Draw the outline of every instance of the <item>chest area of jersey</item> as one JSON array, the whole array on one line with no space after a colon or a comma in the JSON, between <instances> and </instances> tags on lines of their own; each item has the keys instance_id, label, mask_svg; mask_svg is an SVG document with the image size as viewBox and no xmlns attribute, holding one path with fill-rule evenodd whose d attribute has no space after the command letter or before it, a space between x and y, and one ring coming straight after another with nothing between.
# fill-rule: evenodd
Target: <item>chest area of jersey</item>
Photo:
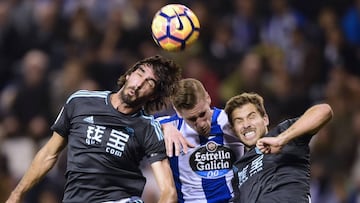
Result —
<instances>
[{"instance_id":1,"label":"chest area of jersey","mask_svg":"<svg viewBox=\"0 0 360 203\"><path fill-rule=\"evenodd\" d=\"M239 180L239 185L241 185L247 181L250 178L262 172L275 167L275 166L281 162L281 159L282 155L273 154L269 154L265 155L260 152L261 151L256 148L246 153L241 159L241 160L236 163L234 168L234 172Z\"/></svg>"},{"instance_id":2,"label":"chest area of jersey","mask_svg":"<svg viewBox=\"0 0 360 203\"><path fill-rule=\"evenodd\" d=\"M117 157L121 157L126 149L128 145L136 143L134 142L136 129L130 126L121 123L115 124L107 124L95 116L86 116L74 120L73 126L70 139L73 139L77 145L76 147L84 147L84 149L106 153Z\"/></svg>"},{"instance_id":3,"label":"chest area of jersey","mask_svg":"<svg viewBox=\"0 0 360 203\"><path fill-rule=\"evenodd\" d=\"M190 151L186 157L188 163L192 171L199 176L203 178L210 178L210 179L222 177L232 170L232 166L235 160L235 156L231 149L223 145L221 145L213 141L209 141L205 144L200 146L195 149Z\"/></svg>"}]
</instances>

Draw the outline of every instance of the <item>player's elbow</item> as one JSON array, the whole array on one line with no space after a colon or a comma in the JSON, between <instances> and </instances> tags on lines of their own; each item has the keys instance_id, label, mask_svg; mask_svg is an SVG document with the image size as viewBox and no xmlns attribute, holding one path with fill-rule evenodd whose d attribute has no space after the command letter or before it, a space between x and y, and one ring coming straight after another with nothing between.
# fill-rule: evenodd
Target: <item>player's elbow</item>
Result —
<instances>
[{"instance_id":1,"label":"player's elbow","mask_svg":"<svg viewBox=\"0 0 360 203\"><path fill-rule=\"evenodd\" d=\"M169 187L161 187L160 189L161 194L160 201L158 202L171 203L176 203L178 199L177 198L177 193L175 187L171 187L167 186Z\"/></svg>"},{"instance_id":2,"label":"player's elbow","mask_svg":"<svg viewBox=\"0 0 360 203\"><path fill-rule=\"evenodd\" d=\"M333 115L333 111L330 105L325 103L324 104L320 104L319 107L325 116L325 117L328 122L331 118L332 120Z\"/></svg>"},{"instance_id":3,"label":"player's elbow","mask_svg":"<svg viewBox=\"0 0 360 203\"><path fill-rule=\"evenodd\" d=\"M168 191L169 193L170 198L169 196L169 202L171 202L176 203L178 199L176 189L174 188L172 188Z\"/></svg>"},{"instance_id":4,"label":"player's elbow","mask_svg":"<svg viewBox=\"0 0 360 203\"><path fill-rule=\"evenodd\" d=\"M314 117L316 118L314 122L316 127L315 128L312 133L316 133L325 125L332 119L333 115L333 111L330 105L325 103L323 103L321 104L315 105L312 110L315 112Z\"/></svg>"}]
</instances>

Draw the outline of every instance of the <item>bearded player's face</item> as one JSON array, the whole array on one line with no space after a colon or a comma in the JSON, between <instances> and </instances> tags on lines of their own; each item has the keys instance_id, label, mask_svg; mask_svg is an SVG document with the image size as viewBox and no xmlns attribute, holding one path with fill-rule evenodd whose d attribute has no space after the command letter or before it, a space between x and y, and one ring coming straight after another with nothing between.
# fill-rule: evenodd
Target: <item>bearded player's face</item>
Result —
<instances>
[{"instance_id":1,"label":"bearded player's face","mask_svg":"<svg viewBox=\"0 0 360 203\"><path fill-rule=\"evenodd\" d=\"M146 102L154 97L156 86L157 80L155 76L151 65L145 64L139 66L139 68L126 77L126 81L122 90L120 93L121 98L123 102L124 102L130 106L135 106L140 105Z\"/></svg>"}]
</instances>

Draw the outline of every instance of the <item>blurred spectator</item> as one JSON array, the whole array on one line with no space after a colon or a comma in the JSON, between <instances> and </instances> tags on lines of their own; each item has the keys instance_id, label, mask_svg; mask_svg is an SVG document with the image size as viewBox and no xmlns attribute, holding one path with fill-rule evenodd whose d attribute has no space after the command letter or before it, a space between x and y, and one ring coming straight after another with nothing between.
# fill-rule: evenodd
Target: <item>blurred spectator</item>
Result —
<instances>
[{"instance_id":1,"label":"blurred spectator","mask_svg":"<svg viewBox=\"0 0 360 203\"><path fill-rule=\"evenodd\" d=\"M231 25L233 32L233 37L232 41L235 52L241 55L250 50L255 45L259 43L260 39L260 17L257 12L257 5L258 1L250 0L233 0L234 8L234 14L230 15Z\"/></svg>"},{"instance_id":2,"label":"blurred spectator","mask_svg":"<svg viewBox=\"0 0 360 203\"><path fill-rule=\"evenodd\" d=\"M99 90L99 84L95 81L93 81L95 86L93 87L84 87L84 84L91 81L86 68L84 64L78 59L76 58L65 61L63 67L58 71L51 73L51 98L50 102L52 106L51 107L51 111L52 115L56 115L59 111L64 103L67 97L76 91L80 89Z\"/></svg>"},{"instance_id":3,"label":"blurred spectator","mask_svg":"<svg viewBox=\"0 0 360 203\"><path fill-rule=\"evenodd\" d=\"M360 48L360 0L354 0L354 3L349 6L342 19L341 18L342 29L343 29L346 40L359 48ZM356 54L360 54L359 52Z\"/></svg>"},{"instance_id":4,"label":"blurred spectator","mask_svg":"<svg viewBox=\"0 0 360 203\"><path fill-rule=\"evenodd\" d=\"M35 154L37 147L33 140L30 138L23 135L22 137L10 137L3 140L0 145L1 149L0 153L6 156L7 158L7 166L9 171L9 175L13 177L15 181L17 181L22 177L26 170L29 166ZM13 188L16 185L12 185Z\"/></svg>"},{"instance_id":5,"label":"blurred spectator","mask_svg":"<svg viewBox=\"0 0 360 203\"><path fill-rule=\"evenodd\" d=\"M243 92L256 92L260 94L264 93L264 67L262 59L258 54L249 52L241 59L240 59L239 63L236 69L226 77L220 85L220 98L223 105L228 99L234 95L239 94Z\"/></svg>"},{"instance_id":6,"label":"blurred spectator","mask_svg":"<svg viewBox=\"0 0 360 203\"><path fill-rule=\"evenodd\" d=\"M323 166L327 169L330 176L329 180L334 191L334 195L338 198L340 202L344 202L347 197L348 174L350 174L355 158L357 146L353 143L357 143L357 139L351 127L353 110L355 106L351 106L347 101L352 101L352 95L348 85L348 73L342 68L338 67L331 70L329 81L326 86L325 93L326 102L331 105L336 116L328 127L329 127L329 137L328 135L329 142L325 149L327 151L323 153L314 152L318 160L331 160ZM331 148L331 151L327 150ZM357 102L357 108L358 106L358 101Z\"/></svg>"},{"instance_id":7,"label":"blurred spectator","mask_svg":"<svg viewBox=\"0 0 360 203\"><path fill-rule=\"evenodd\" d=\"M91 78L98 82L101 89L114 89L117 85L114 83L109 83L112 81L116 81L118 75L122 75L125 71L124 64L126 60L126 54L128 54L125 50L126 38L126 34L123 21L123 15L122 10L113 8L109 12L106 21L105 27L101 36L99 43L96 50L94 50L93 56L85 65L87 64L88 68L87 72Z\"/></svg>"},{"instance_id":8,"label":"blurred spectator","mask_svg":"<svg viewBox=\"0 0 360 203\"><path fill-rule=\"evenodd\" d=\"M285 56L286 56L285 60L286 64L286 71L292 79L294 79L296 83L301 81L300 80L305 77L303 77L307 55L308 55L309 46L304 38L305 37L303 31L299 28L295 28L291 34L290 32L290 39L288 52L286 52Z\"/></svg>"},{"instance_id":9,"label":"blurred spectator","mask_svg":"<svg viewBox=\"0 0 360 203\"><path fill-rule=\"evenodd\" d=\"M73 15L69 20L69 27L67 32L65 48L67 57L77 57L82 58L86 62L92 60L94 50L99 42L99 32L90 18L89 15L83 7L78 7Z\"/></svg>"},{"instance_id":10,"label":"blurred spectator","mask_svg":"<svg viewBox=\"0 0 360 203\"><path fill-rule=\"evenodd\" d=\"M199 57L193 56L195 57L189 57L185 64L184 65L183 69L183 74L185 78L195 78L199 80L203 85L207 87L209 95L210 95L211 99L211 105L214 106L219 106L220 104L219 91L220 79L217 74L213 71L212 72L213 68L210 68L210 64L209 64L203 59Z\"/></svg>"},{"instance_id":11,"label":"blurred spectator","mask_svg":"<svg viewBox=\"0 0 360 203\"><path fill-rule=\"evenodd\" d=\"M65 21L61 18L59 14L60 10L60 1L56 0L53 1L35 0L33 5L32 26L31 33L27 36L32 43L30 49L37 49L42 51L46 53L49 57L49 69L58 69L62 63L65 54L64 51L65 47L64 45L66 34L66 25Z\"/></svg>"},{"instance_id":12,"label":"blurred spectator","mask_svg":"<svg viewBox=\"0 0 360 203\"><path fill-rule=\"evenodd\" d=\"M311 199L313 203L341 203L340 199L336 195L333 181L331 168L329 168L333 163L332 156L329 156L328 152L334 141L332 139L330 131L331 129L327 126L326 126L318 132L317 136L312 139L311 144L311 181L310 185L311 189L310 191L311 195Z\"/></svg>"},{"instance_id":13,"label":"blurred spectator","mask_svg":"<svg viewBox=\"0 0 360 203\"><path fill-rule=\"evenodd\" d=\"M17 83L15 84L16 94L11 108L10 113L13 114L19 123L20 129L33 139L37 141L48 135L49 121L52 119L50 101L50 97L48 75L48 56L43 52L36 50L31 50L24 57L21 66L21 71Z\"/></svg>"},{"instance_id":14,"label":"blurred spectator","mask_svg":"<svg viewBox=\"0 0 360 203\"><path fill-rule=\"evenodd\" d=\"M279 46L286 53L289 49L290 42L291 40L291 36L294 30L300 27L305 27L305 16L299 11L292 7L288 0L271 0L270 5L270 15L268 21L266 21L262 28L261 33L263 42L273 44L271 45Z\"/></svg>"},{"instance_id":15,"label":"blurred spectator","mask_svg":"<svg viewBox=\"0 0 360 203\"><path fill-rule=\"evenodd\" d=\"M212 31L213 35L209 44L209 54L212 59L211 63L215 65L218 76L222 79L231 73L234 69L234 64L236 60L239 56L235 52L232 39L233 39L233 31L231 26L227 19L222 19L215 21L216 26L214 26Z\"/></svg>"},{"instance_id":16,"label":"blurred spectator","mask_svg":"<svg viewBox=\"0 0 360 203\"><path fill-rule=\"evenodd\" d=\"M49 123L52 118L51 114L49 84L47 78L48 59L46 54L38 50L32 50L25 55L22 62L19 76L14 83L6 87L2 94L2 106L8 110L4 110L2 122L2 126L6 129L3 142L1 142L1 146L2 153L8 157L10 172L16 179L22 176L29 165L36 150L38 145L48 136Z\"/></svg>"},{"instance_id":17,"label":"blurred spectator","mask_svg":"<svg viewBox=\"0 0 360 203\"><path fill-rule=\"evenodd\" d=\"M334 9L330 7L325 7L321 9L317 17L317 22L322 34L319 38L323 38L325 35L325 33L329 31L337 28L339 24L338 14L336 13L335 9ZM323 43L325 40L326 39L323 39Z\"/></svg>"},{"instance_id":18,"label":"blurred spectator","mask_svg":"<svg viewBox=\"0 0 360 203\"><path fill-rule=\"evenodd\" d=\"M200 23L200 37L198 38L197 45L201 45L203 50L201 51L207 53L209 44L211 40L212 36L212 32L211 31L214 26L214 19L218 16L214 16L210 9L208 5L209 1L202 1L198 0L200 1L193 1L189 2L190 4L188 5L198 18L198 19Z\"/></svg>"},{"instance_id":19,"label":"blurred spectator","mask_svg":"<svg viewBox=\"0 0 360 203\"><path fill-rule=\"evenodd\" d=\"M310 106L309 100L307 94L306 94L297 88L298 82L293 79L290 75L286 68L287 66L285 58L285 54L278 53L274 53L266 56L265 63L267 64L267 68L265 84L266 90L263 94L267 101L267 105L268 113L271 118L270 125L278 123L287 118L291 117L295 117L299 115L306 110L306 108Z\"/></svg>"},{"instance_id":20,"label":"blurred spectator","mask_svg":"<svg viewBox=\"0 0 360 203\"><path fill-rule=\"evenodd\" d=\"M360 70L359 68L360 64L358 59L355 54L356 54L355 50L353 46L347 43L347 42L344 38L342 31L339 27L335 27L335 28L327 30L325 34L325 39L326 39L325 43L324 52L325 61L328 68L331 68L338 65L343 66L349 73L356 74L360 76Z\"/></svg>"}]
</instances>

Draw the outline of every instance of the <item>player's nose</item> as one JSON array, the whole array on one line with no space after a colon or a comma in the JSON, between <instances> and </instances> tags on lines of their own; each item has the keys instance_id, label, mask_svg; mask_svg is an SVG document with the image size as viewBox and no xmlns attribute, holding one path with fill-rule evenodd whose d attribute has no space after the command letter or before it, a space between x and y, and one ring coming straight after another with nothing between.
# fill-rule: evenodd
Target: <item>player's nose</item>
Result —
<instances>
[{"instance_id":1,"label":"player's nose","mask_svg":"<svg viewBox=\"0 0 360 203\"><path fill-rule=\"evenodd\" d=\"M243 128L247 128L251 126L251 123L247 120L245 119L243 122Z\"/></svg>"}]
</instances>

